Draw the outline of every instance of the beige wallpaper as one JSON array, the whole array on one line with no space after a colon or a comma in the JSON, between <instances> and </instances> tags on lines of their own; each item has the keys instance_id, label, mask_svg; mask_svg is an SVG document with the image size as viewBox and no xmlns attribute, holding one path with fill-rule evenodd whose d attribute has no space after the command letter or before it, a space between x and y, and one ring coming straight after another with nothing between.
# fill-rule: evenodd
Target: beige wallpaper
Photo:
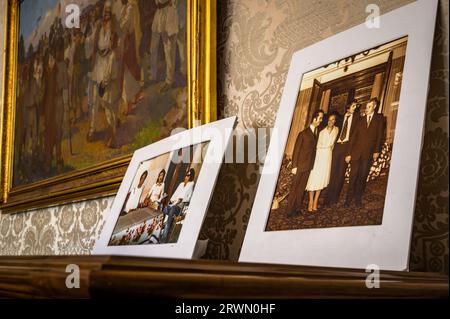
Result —
<instances>
[{"instance_id":1,"label":"beige wallpaper","mask_svg":"<svg viewBox=\"0 0 450 319\"><path fill-rule=\"evenodd\" d=\"M365 7L370 3L379 4L382 14L409 2L408 0L226 0L220 0L218 11L218 90L219 110L222 116L238 115L240 129L273 126L291 56L293 52L364 21L366 16ZM412 246L411 269L434 271L448 271L448 53L448 1L440 0L439 19L436 34L425 140ZM0 255L15 255L88 254L108 214L112 197L20 214L0 216ZM206 258L237 260L251 209L252 199L256 191L259 171L255 164L227 164L222 167L217 185L200 237L210 239Z\"/></svg>"}]
</instances>

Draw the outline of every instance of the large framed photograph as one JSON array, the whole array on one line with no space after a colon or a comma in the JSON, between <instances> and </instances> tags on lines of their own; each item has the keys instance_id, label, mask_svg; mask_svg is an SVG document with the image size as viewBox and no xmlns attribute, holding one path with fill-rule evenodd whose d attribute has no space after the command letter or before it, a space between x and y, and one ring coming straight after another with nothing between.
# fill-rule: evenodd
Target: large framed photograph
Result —
<instances>
[{"instance_id":1,"label":"large framed photograph","mask_svg":"<svg viewBox=\"0 0 450 319\"><path fill-rule=\"evenodd\" d=\"M93 254L113 254L181 258L192 258L200 229L211 197L222 161L235 124L235 116L186 131L177 134L138 150L134 154L114 202L99 240L96 244Z\"/></svg>"},{"instance_id":2,"label":"large framed photograph","mask_svg":"<svg viewBox=\"0 0 450 319\"><path fill-rule=\"evenodd\" d=\"M320 266L360 268L376 265L382 269L399 270L407 269L424 121L437 1L418 1L381 16L378 28L369 28L365 23L295 53L293 57L275 126L275 131L270 145L239 261L266 262Z\"/></svg>"},{"instance_id":3,"label":"large framed photograph","mask_svg":"<svg viewBox=\"0 0 450 319\"><path fill-rule=\"evenodd\" d=\"M2 118L1 197L3 212L18 211L116 193L132 154L135 150L170 135L172 129L177 127L190 128L216 119L215 90L215 47L216 1L196 0L51 0L46 1L24 0L7 1L7 19L5 27L6 49Z\"/></svg>"}]
</instances>

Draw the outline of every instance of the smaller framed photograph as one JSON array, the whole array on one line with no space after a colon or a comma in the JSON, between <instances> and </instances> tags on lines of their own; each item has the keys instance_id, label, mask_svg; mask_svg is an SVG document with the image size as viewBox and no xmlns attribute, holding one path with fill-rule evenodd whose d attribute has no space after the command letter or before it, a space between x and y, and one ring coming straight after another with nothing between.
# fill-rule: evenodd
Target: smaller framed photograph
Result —
<instances>
[{"instance_id":1,"label":"smaller framed photograph","mask_svg":"<svg viewBox=\"0 0 450 319\"><path fill-rule=\"evenodd\" d=\"M192 258L200 229L210 201L220 167L237 118L231 117L222 120L181 132L136 151L133 156L99 239L96 243L93 254L131 255L188 259Z\"/></svg>"},{"instance_id":2,"label":"smaller framed photograph","mask_svg":"<svg viewBox=\"0 0 450 319\"><path fill-rule=\"evenodd\" d=\"M293 55L272 137L241 252L240 261L352 268L366 268L373 265L385 270L407 270L419 167L437 4L435 0L420 0L380 16L377 27L364 23L297 52Z\"/></svg>"}]
</instances>

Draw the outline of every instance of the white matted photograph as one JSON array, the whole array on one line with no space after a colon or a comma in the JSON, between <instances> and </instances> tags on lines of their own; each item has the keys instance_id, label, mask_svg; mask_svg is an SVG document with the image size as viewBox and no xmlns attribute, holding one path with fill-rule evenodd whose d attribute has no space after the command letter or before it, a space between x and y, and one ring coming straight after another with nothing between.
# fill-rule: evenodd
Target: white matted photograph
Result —
<instances>
[{"instance_id":1,"label":"white matted photograph","mask_svg":"<svg viewBox=\"0 0 450 319\"><path fill-rule=\"evenodd\" d=\"M175 134L165 139L138 150L134 154L112 207L104 228L94 250L94 254L108 254L179 258L189 259L193 257L198 235L212 195L216 180L235 122L235 116Z\"/></svg>"},{"instance_id":2,"label":"white matted photograph","mask_svg":"<svg viewBox=\"0 0 450 319\"><path fill-rule=\"evenodd\" d=\"M293 56L272 137L241 252L239 261L353 268L365 268L371 265L388 270L407 270L426 103L437 2L424 0L415 2L380 16L378 28L362 24L297 52Z\"/></svg>"}]
</instances>

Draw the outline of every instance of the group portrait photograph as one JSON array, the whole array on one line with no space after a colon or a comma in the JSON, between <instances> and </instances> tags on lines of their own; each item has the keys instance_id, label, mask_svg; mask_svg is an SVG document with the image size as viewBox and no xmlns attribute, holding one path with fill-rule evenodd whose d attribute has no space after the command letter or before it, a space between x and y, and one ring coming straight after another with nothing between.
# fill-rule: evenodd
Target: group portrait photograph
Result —
<instances>
[{"instance_id":1,"label":"group portrait photograph","mask_svg":"<svg viewBox=\"0 0 450 319\"><path fill-rule=\"evenodd\" d=\"M158 244L177 243L190 203L209 143L205 142L163 154L145 161L140 164L127 194L109 242L109 246Z\"/></svg>"},{"instance_id":2,"label":"group portrait photograph","mask_svg":"<svg viewBox=\"0 0 450 319\"><path fill-rule=\"evenodd\" d=\"M302 75L302 79L275 193L266 229L268 231L351 226L378 225L382 224L385 198L394 139L402 78L408 37L405 37L345 58Z\"/></svg>"}]
</instances>

